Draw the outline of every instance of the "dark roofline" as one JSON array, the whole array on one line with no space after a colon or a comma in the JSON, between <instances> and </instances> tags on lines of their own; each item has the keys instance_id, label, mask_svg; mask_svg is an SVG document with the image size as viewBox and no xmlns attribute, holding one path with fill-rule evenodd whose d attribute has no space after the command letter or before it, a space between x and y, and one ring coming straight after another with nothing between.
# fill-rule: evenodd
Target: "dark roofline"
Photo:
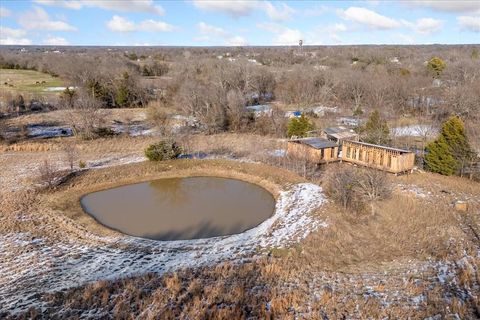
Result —
<instances>
[{"instance_id":1,"label":"dark roofline","mask_svg":"<svg viewBox=\"0 0 480 320\"><path fill-rule=\"evenodd\" d=\"M313 148L318 149L329 148L338 147L338 144L333 142L329 140L313 137L308 137L306 138L301 138L289 140L289 142L293 142L302 144L307 145Z\"/></svg>"},{"instance_id":2,"label":"dark roofline","mask_svg":"<svg viewBox=\"0 0 480 320\"><path fill-rule=\"evenodd\" d=\"M363 142L348 140L344 140L344 142L350 142L354 144L358 144L366 146L375 147L388 150L400 152L405 153L413 153L412 151L408 151L408 150L394 148L380 145L372 144Z\"/></svg>"}]
</instances>

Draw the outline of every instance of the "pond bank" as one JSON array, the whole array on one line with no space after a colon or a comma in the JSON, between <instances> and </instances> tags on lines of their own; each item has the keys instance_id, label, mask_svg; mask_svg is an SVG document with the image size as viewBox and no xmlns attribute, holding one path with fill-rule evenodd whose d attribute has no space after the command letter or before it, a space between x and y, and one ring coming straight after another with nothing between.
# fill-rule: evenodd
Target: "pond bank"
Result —
<instances>
[{"instance_id":1,"label":"pond bank","mask_svg":"<svg viewBox=\"0 0 480 320\"><path fill-rule=\"evenodd\" d=\"M298 241L317 228L326 227L326 223L314 218L311 214L325 202L321 187L310 183L303 183L299 177L284 170L263 165L222 160L179 160L160 164L140 163L87 172L73 179L54 193L41 194L35 197L36 206L16 217L15 225L11 225L11 232L2 232L0 239L1 256L5 257L2 266L3 277L0 281L0 303L8 310L15 312L23 311L31 306L40 306L39 293L56 291L98 280L111 279L153 272L158 274L186 267L194 267L226 261L238 261L264 252L264 248L285 246ZM102 189L142 179L149 180L155 177L198 175L207 171L216 176L226 176L250 181L266 188L274 194L277 200L274 215L258 226L240 234L207 239L171 241L158 241L141 239L123 235L100 226L91 218L74 208L80 207L78 197L88 190ZM36 264L35 271L29 267Z\"/></svg>"}]
</instances>

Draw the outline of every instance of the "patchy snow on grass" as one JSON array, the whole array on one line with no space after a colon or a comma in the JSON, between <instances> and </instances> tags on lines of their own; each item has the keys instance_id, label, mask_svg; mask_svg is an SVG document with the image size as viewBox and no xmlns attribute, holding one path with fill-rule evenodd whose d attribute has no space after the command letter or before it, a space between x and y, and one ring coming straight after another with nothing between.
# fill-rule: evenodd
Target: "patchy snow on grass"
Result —
<instances>
[{"instance_id":1,"label":"patchy snow on grass","mask_svg":"<svg viewBox=\"0 0 480 320\"><path fill-rule=\"evenodd\" d=\"M31 138L40 139L44 138L65 137L73 136L73 130L69 127L53 126L33 125L29 125L27 128L28 132L28 136Z\"/></svg>"},{"instance_id":2,"label":"patchy snow on grass","mask_svg":"<svg viewBox=\"0 0 480 320\"><path fill-rule=\"evenodd\" d=\"M27 310L32 305L40 306L39 293L56 291L103 279L111 279L143 274L151 272L160 274L180 268L201 266L228 260L238 260L247 255L260 254L262 248L285 246L305 237L315 229L328 226L325 222L319 221L312 216L311 212L326 202L321 187L309 183L295 184L281 193L276 204L274 215L256 227L239 234L205 239L170 241L159 241L137 238L125 235L114 237L99 237L88 232L71 221L83 238L90 239L91 242L80 241L72 236L59 243L51 243L46 239L33 239L28 233L13 233L0 235L0 275L0 304L3 309L14 313ZM39 228L48 228L48 224L39 224Z\"/></svg>"},{"instance_id":3,"label":"patchy snow on grass","mask_svg":"<svg viewBox=\"0 0 480 320\"><path fill-rule=\"evenodd\" d=\"M114 166L127 164L132 163L136 163L146 161L146 158L142 155L129 155L127 156L110 157L92 161L87 161L87 164L86 162L88 168L104 168Z\"/></svg>"},{"instance_id":4,"label":"patchy snow on grass","mask_svg":"<svg viewBox=\"0 0 480 320\"><path fill-rule=\"evenodd\" d=\"M438 131L439 130L431 125L422 125L416 124L418 125L412 125L400 127L396 127L391 129L391 134L398 137L406 136L419 137L433 137L437 135Z\"/></svg>"}]
</instances>

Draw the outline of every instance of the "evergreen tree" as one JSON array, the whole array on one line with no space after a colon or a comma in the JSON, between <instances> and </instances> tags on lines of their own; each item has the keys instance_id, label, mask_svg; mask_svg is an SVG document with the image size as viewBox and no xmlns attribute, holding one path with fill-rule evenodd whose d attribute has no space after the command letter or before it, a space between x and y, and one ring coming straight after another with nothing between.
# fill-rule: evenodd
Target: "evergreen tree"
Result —
<instances>
[{"instance_id":1,"label":"evergreen tree","mask_svg":"<svg viewBox=\"0 0 480 320\"><path fill-rule=\"evenodd\" d=\"M447 175L458 173L463 174L464 168L469 166L475 155L471 148L466 135L463 122L458 116L453 116L446 121L443 125L439 136L436 141L433 142L427 146L428 153L425 158L426 167L431 171Z\"/></svg>"},{"instance_id":2,"label":"evergreen tree","mask_svg":"<svg viewBox=\"0 0 480 320\"><path fill-rule=\"evenodd\" d=\"M381 118L380 114L377 109L371 113L367 122L365 126L362 131L363 131L364 136L363 140L368 143L377 144L381 145L388 144L390 140L389 137L390 130L385 119Z\"/></svg>"},{"instance_id":3,"label":"evergreen tree","mask_svg":"<svg viewBox=\"0 0 480 320\"><path fill-rule=\"evenodd\" d=\"M287 132L288 137L296 136L297 137L305 137L307 134L307 132L313 130L314 128L313 124L302 114L299 118L292 118L289 123L288 125Z\"/></svg>"},{"instance_id":4,"label":"evergreen tree","mask_svg":"<svg viewBox=\"0 0 480 320\"><path fill-rule=\"evenodd\" d=\"M451 175L455 173L457 165L455 159L452 154L449 146L444 137L440 136L438 139L430 143L427 147L428 152L425 157L425 165L428 170L434 172L439 173L445 175Z\"/></svg>"}]
</instances>

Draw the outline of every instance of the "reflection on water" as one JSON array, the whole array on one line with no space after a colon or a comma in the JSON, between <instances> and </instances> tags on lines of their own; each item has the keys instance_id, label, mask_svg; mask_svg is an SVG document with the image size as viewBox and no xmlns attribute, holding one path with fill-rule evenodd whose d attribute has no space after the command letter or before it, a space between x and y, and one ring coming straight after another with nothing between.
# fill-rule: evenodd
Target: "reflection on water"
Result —
<instances>
[{"instance_id":1,"label":"reflection on water","mask_svg":"<svg viewBox=\"0 0 480 320\"><path fill-rule=\"evenodd\" d=\"M238 180L212 177L194 177L190 178L182 178L164 179L114 188L89 194L83 197L81 201L83 209L104 225L130 235L159 240L172 240L205 238L239 233L256 226L269 217L273 212L275 203L271 194L261 187Z\"/></svg>"}]
</instances>

